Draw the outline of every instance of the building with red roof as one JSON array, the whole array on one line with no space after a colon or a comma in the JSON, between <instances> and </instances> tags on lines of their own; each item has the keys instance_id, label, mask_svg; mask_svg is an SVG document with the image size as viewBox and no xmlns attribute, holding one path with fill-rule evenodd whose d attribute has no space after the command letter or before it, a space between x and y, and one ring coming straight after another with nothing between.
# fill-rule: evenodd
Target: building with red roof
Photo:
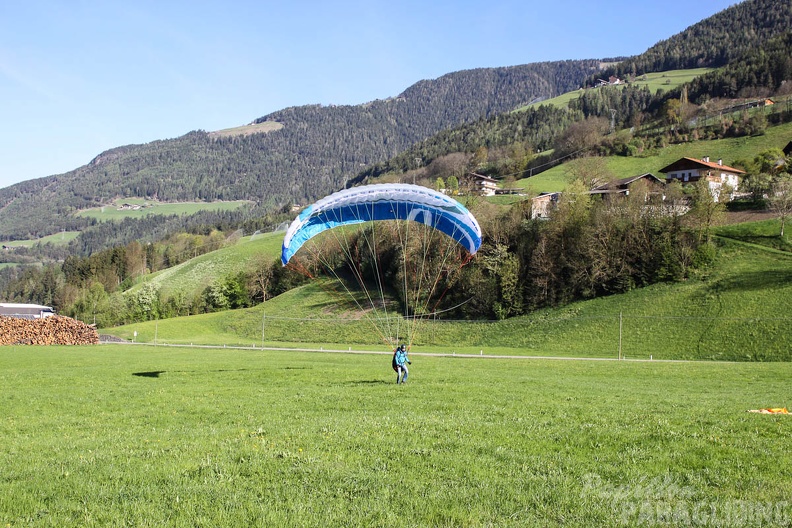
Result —
<instances>
[{"instance_id":1,"label":"building with red roof","mask_svg":"<svg viewBox=\"0 0 792 528\"><path fill-rule=\"evenodd\" d=\"M711 192L716 202L724 186L731 187L729 199L733 198L734 192L739 188L739 179L745 172L736 168L724 165L721 158L716 162L711 162L709 156L699 159L684 157L661 169L660 172L666 174L666 182L678 181L683 184L695 183L703 178L707 180Z\"/></svg>"}]
</instances>

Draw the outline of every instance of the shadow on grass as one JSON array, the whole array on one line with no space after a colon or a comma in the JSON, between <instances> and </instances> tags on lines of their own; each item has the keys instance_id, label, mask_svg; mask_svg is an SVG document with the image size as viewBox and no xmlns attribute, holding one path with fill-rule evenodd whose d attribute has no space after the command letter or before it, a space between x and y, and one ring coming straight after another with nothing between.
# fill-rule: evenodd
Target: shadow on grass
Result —
<instances>
[{"instance_id":1,"label":"shadow on grass","mask_svg":"<svg viewBox=\"0 0 792 528\"><path fill-rule=\"evenodd\" d=\"M395 384L395 382L389 382L379 379L381 380L366 380L352 381L345 383L348 385L378 385Z\"/></svg>"},{"instance_id":2,"label":"shadow on grass","mask_svg":"<svg viewBox=\"0 0 792 528\"><path fill-rule=\"evenodd\" d=\"M217 373L232 372L239 372L257 370L264 370L262 369L221 369L206 371L196 370L186 371L182 370L178 371L154 371L138 372L132 373L133 376L142 377L155 378L159 378L161 373L162 374L169 372L176 373L198 373L213 372Z\"/></svg>"},{"instance_id":3,"label":"shadow on grass","mask_svg":"<svg viewBox=\"0 0 792 528\"><path fill-rule=\"evenodd\" d=\"M788 284L792 284L792 270L766 270L768 271L740 273L726 279L721 280L714 284L711 289L719 292L732 291L748 291L777 288Z\"/></svg>"},{"instance_id":4,"label":"shadow on grass","mask_svg":"<svg viewBox=\"0 0 792 528\"><path fill-rule=\"evenodd\" d=\"M754 244L779 250L788 252L792 251L792 245L781 238L779 234L772 234L765 235L755 234L743 236L739 235L730 235L721 235L725 238L735 240L746 243Z\"/></svg>"},{"instance_id":5,"label":"shadow on grass","mask_svg":"<svg viewBox=\"0 0 792 528\"><path fill-rule=\"evenodd\" d=\"M162 374L166 372L167 371L150 371L148 372L140 372L132 373L133 376L144 377L155 378L159 378L160 374Z\"/></svg>"}]
</instances>

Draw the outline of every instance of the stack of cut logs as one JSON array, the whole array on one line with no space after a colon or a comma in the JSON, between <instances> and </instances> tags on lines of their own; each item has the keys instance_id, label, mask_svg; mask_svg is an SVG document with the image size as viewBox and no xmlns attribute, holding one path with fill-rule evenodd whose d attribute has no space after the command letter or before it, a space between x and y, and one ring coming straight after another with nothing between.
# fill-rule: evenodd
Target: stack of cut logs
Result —
<instances>
[{"instance_id":1,"label":"stack of cut logs","mask_svg":"<svg viewBox=\"0 0 792 528\"><path fill-rule=\"evenodd\" d=\"M80 321L64 316L54 316L31 320L0 316L0 345L28 344L33 345L76 345L99 344L99 337L96 329Z\"/></svg>"}]
</instances>

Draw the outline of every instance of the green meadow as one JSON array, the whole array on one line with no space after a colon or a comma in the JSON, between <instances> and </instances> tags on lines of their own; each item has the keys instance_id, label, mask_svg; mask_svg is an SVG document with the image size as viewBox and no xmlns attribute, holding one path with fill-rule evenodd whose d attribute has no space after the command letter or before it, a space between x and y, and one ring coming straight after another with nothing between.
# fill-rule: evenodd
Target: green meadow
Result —
<instances>
[{"instance_id":1,"label":"green meadow","mask_svg":"<svg viewBox=\"0 0 792 528\"><path fill-rule=\"evenodd\" d=\"M65 231L55 234L46 236L36 239L9 241L4 242L1 244L10 247L31 247L37 244L45 244L50 243L54 245L64 245L74 239L79 235L79 231Z\"/></svg>"},{"instance_id":2,"label":"green meadow","mask_svg":"<svg viewBox=\"0 0 792 528\"><path fill-rule=\"evenodd\" d=\"M713 68L694 68L696 69L675 70L651 73L637 77L629 84L648 88L653 94L659 90L665 91L673 89L690 82L697 77L713 71Z\"/></svg>"},{"instance_id":3,"label":"green meadow","mask_svg":"<svg viewBox=\"0 0 792 528\"><path fill-rule=\"evenodd\" d=\"M638 77L629 84L642 87L646 86L653 94L659 90L664 91L673 89L713 70L709 68L696 68L698 69L675 70L651 73ZM534 104L519 108L517 111L523 110L531 106L535 106L547 104L562 108L567 108L570 101L578 99L583 92L583 88L568 92L553 98L547 99Z\"/></svg>"},{"instance_id":4,"label":"green meadow","mask_svg":"<svg viewBox=\"0 0 792 528\"><path fill-rule=\"evenodd\" d=\"M0 525L8 526L617 526L660 525L787 526L792 519L792 483L787 450L792 440L790 417L747 413L749 409L789 406L791 363L577 361L413 356L408 384L395 386L389 356L107 345L88 347L0 347Z\"/></svg>"},{"instance_id":5,"label":"green meadow","mask_svg":"<svg viewBox=\"0 0 792 528\"><path fill-rule=\"evenodd\" d=\"M602 158L615 179L643 174L648 172L662 178L663 174L659 172L660 169L683 157L702 158L708 155L712 161L723 160L724 164L731 165L742 159L752 159L762 151L772 148L782 148L789 142L792 135L792 123L766 128L765 135L702 141L671 145L656 151L648 151L641 155L632 157L612 156ZM528 189L533 193L562 191L569 181L567 164L562 164L530 178L524 178L515 182L514 186Z\"/></svg>"},{"instance_id":6,"label":"green meadow","mask_svg":"<svg viewBox=\"0 0 792 528\"><path fill-rule=\"evenodd\" d=\"M780 220L776 219L770 219L761 221L739 223L735 224L718 226L715 231L719 236L746 243L778 250L792 255L792 236L787 228L783 237L780 236L781 229Z\"/></svg>"},{"instance_id":7,"label":"green meadow","mask_svg":"<svg viewBox=\"0 0 792 528\"><path fill-rule=\"evenodd\" d=\"M218 279L230 274L241 272L247 268L249 260L259 255L263 255L273 261L280 258L280 253L283 240L283 231L273 233L265 233L244 237L234 244L206 254L201 255L177 265L146 276L141 281L133 290L144 284L151 284L160 290L164 296L183 295L195 295Z\"/></svg>"},{"instance_id":8,"label":"green meadow","mask_svg":"<svg viewBox=\"0 0 792 528\"><path fill-rule=\"evenodd\" d=\"M231 211L250 203L244 200L234 201L210 202L183 202L175 203L159 202L155 200L147 200L140 198L124 198L115 200L112 204L81 211L76 216L94 218L101 221L120 221L126 218L139 218L151 215L187 215L206 210ZM141 209L132 209L122 208L122 204L127 204L141 206Z\"/></svg>"},{"instance_id":9,"label":"green meadow","mask_svg":"<svg viewBox=\"0 0 792 528\"><path fill-rule=\"evenodd\" d=\"M723 236L718 238L719 260L680 283L662 283L620 294L580 301L559 309L547 309L501 321L422 321L414 327L413 351L430 353L569 357L754 361L792 361L792 316L789 301L792 296L792 254ZM390 336L408 324L391 314L390 327L355 306L345 294L337 294L323 282L312 282L251 308L139 323L108 329L103 332L139 342L164 344L290 347L343 350L388 350L378 331Z\"/></svg>"}]
</instances>

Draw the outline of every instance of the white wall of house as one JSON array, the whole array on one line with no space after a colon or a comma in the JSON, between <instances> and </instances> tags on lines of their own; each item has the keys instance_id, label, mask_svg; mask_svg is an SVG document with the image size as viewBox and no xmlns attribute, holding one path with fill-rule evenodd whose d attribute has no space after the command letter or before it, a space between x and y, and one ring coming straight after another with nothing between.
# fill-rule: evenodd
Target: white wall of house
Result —
<instances>
[{"instance_id":1,"label":"white wall of house","mask_svg":"<svg viewBox=\"0 0 792 528\"><path fill-rule=\"evenodd\" d=\"M727 172L718 172L711 169L685 169L687 170L669 172L666 176L667 180L676 179L683 183L696 181L702 177L707 178L710 191L715 201L719 201L721 190L724 186L730 187L731 191L729 195L729 200L733 199L739 185L739 177L735 174Z\"/></svg>"}]
</instances>

